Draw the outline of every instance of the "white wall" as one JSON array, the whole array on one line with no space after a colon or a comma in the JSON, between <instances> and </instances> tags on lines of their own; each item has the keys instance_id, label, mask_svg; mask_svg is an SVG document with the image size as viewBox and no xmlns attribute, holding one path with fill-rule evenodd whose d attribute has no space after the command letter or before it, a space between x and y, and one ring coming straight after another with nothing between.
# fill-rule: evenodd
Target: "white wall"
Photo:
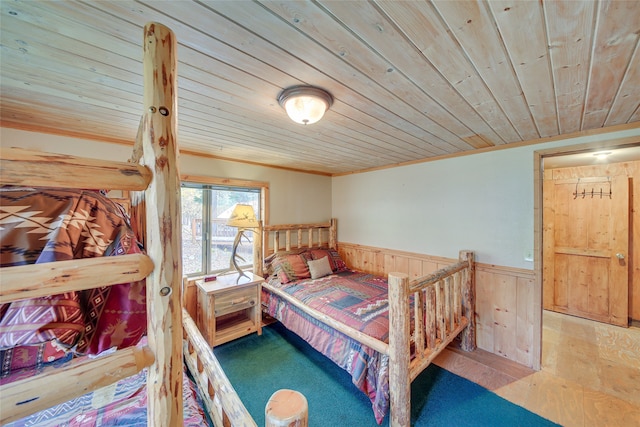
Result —
<instances>
[{"instance_id":1,"label":"white wall","mask_svg":"<svg viewBox=\"0 0 640 427\"><path fill-rule=\"evenodd\" d=\"M180 173L184 174L269 182L270 190L270 224L316 222L328 221L331 217L331 177L288 171L279 169L187 155L182 155L179 162ZM126 161L131 155L132 147L89 140L30 132L7 128L0 128L0 140L3 147L18 147L86 157L120 161Z\"/></svg>"},{"instance_id":2,"label":"white wall","mask_svg":"<svg viewBox=\"0 0 640 427\"><path fill-rule=\"evenodd\" d=\"M338 241L452 258L457 258L459 249L475 250L478 262L533 270L533 262L525 260L525 254L533 250L534 234L533 226L534 186L534 151L557 147L640 135L640 128L603 135L590 136L483 153L333 178L333 217L338 218Z\"/></svg>"}]
</instances>

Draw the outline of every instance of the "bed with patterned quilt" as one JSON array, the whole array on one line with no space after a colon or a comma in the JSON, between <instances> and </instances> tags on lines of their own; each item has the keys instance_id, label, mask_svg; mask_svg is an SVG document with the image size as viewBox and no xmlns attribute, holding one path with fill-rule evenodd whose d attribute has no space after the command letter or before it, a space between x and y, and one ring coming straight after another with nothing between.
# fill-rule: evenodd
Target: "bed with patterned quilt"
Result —
<instances>
[{"instance_id":1,"label":"bed with patterned quilt","mask_svg":"<svg viewBox=\"0 0 640 427\"><path fill-rule=\"evenodd\" d=\"M473 325L469 320L473 318L473 254L462 250L459 262L427 276L410 280L404 273L389 273L388 278L349 269L336 249L337 221L324 223L265 226L259 254L264 254L260 272L265 278L262 296L262 309L349 373L355 386L370 398L375 420L380 424L390 411L390 425L408 426L410 410L410 383L448 343L460 334L465 349L472 350L475 345Z\"/></svg>"}]
</instances>

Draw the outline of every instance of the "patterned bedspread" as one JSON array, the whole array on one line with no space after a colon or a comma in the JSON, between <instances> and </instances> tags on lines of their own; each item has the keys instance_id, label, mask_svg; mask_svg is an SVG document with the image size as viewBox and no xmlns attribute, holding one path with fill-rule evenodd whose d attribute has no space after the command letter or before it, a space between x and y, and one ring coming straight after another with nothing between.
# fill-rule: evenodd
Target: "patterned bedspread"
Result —
<instances>
[{"instance_id":1,"label":"patterned bedspread","mask_svg":"<svg viewBox=\"0 0 640 427\"><path fill-rule=\"evenodd\" d=\"M61 357L70 352L77 354L96 354L113 347L121 348L136 344L146 331L146 309L144 281L79 292L73 292L0 305L0 354L3 376L15 369L38 365ZM140 253L141 249L129 225L122 208L110 199L95 191L46 189L2 188L0 192L0 262L2 267L93 257Z\"/></svg>"},{"instance_id":2,"label":"patterned bedspread","mask_svg":"<svg viewBox=\"0 0 640 427\"><path fill-rule=\"evenodd\" d=\"M137 374L122 380L112 385L91 392L66 402L36 413L12 423L6 424L6 427L21 427L34 426L41 427L132 426L147 427L147 394L146 385L147 369ZM185 427L202 427L211 425L204 413L194 384L185 372L183 376L183 410ZM43 372L63 366L67 363L61 359L44 367ZM146 344L144 337L140 345Z\"/></svg>"},{"instance_id":3,"label":"patterned bedspread","mask_svg":"<svg viewBox=\"0 0 640 427\"><path fill-rule=\"evenodd\" d=\"M298 280L283 284L276 278L271 278L268 284L282 290L313 308L343 323L379 340L388 342L388 311L387 284L386 279L369 274L347 270L317 279ZM359 389L369 396L377 422L381 423L389 408L388 369L388 356L383 355L310 317L300 310L263 288L262 302L267 312L351 374L353 382Z\"/></svg>"}]
</instances>

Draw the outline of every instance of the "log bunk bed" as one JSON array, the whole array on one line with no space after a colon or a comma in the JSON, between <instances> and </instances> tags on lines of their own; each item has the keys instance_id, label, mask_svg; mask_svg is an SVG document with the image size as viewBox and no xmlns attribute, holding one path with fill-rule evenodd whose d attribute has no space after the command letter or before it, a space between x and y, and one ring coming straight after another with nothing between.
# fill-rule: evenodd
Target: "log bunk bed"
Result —
<instances>
[{"instance_id":1,"label":"log bunk bed","mask_svg":"<svg viewBox=\"0 0 640 427\"><path fill-rule=\"evenodd\" d=\"M10 187L44 187L53 192L58 188L70 189L93 200L102 197L83 188L120 190L130 195L131 233L144 246L144 251L132 250L121 256L104 256L39 263L21 261L2 268L0 294L0 318L16 304L56 298L56 294L70 295L96 288L113 290L140 281L146 288L146 313L141 320L142 340L98 357L75 357L54 369L44 368L0 387L1 425L16 422L20 425L26 417L92 392L102 390L138 375L146 390L146 425L174 427L186 424L183 394L184 366L188 367L200 392L207 413L216 426L252 426L256 425L233 389L209 347L189 315L182 307L182 296L180 221L180 187L176 138L177 112L176 40L171 30L160 24L150 23L144 27L144 109L132 158L127 162L112 162L2 147L0 168L3 190L11 191ZM14 214L4 211L0 217L3 240ZM94 212L108 212L112 221L121 221L111 212L117 209L100 205ZM189 425L206 425L206 419L196 417ZM116 336L105 330L101 336L108 340Z\"/></svg>"},{"instance_id":2,"label":"log bunk bed","mask_svg":"<svg viewBox=\"0 0 640 427\"><path fill-rule=\"evenodd\" d=\"M351 374L354 384L370 397L377 422L381 423L388 410L390 426L410 426L410 384L450 342L459 336L463 351L475 350L475 270L473 252L460 250L459 261L429 275L410 280L407 274L390 272L387 279L350 271L337 253L337 220L324 223L280 225L267 225L263 227L261 247L255 250L257 273L267 278L262 287L262 302L264 311L282 323ZM320 260L326 256L329 266L318 268Z\"/></svg>"}]
</instances>

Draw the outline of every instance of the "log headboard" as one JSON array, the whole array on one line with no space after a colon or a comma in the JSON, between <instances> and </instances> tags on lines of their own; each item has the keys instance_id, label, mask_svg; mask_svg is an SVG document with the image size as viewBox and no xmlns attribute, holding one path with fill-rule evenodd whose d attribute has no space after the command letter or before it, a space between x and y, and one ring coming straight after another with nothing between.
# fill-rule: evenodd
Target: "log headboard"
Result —
<instances>
[{"instance_id":1,"label":"log headboard","mask_svg":"<svg viewBox=\"0 0 640 427\"><path fill-rule=\"evenodd\" d=\"M337 249L337 221L334 217L329 222L301 224L265 225L258 232L259 236L254 240L254 264L255 274L262 276L264 271L264 258L274 253L282 251L288 251L301 248L326 247L328 248Z\"/></svg>"}]
</instances>

